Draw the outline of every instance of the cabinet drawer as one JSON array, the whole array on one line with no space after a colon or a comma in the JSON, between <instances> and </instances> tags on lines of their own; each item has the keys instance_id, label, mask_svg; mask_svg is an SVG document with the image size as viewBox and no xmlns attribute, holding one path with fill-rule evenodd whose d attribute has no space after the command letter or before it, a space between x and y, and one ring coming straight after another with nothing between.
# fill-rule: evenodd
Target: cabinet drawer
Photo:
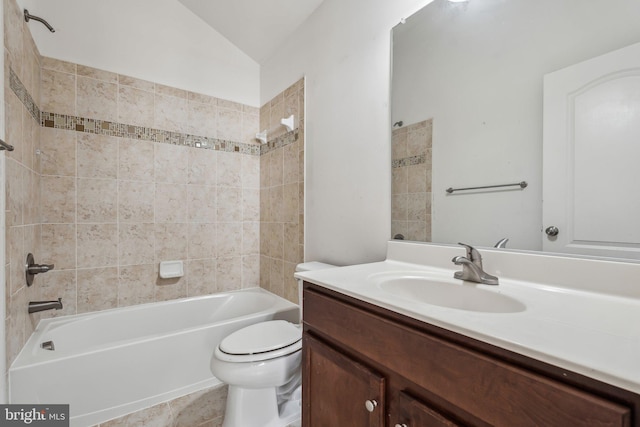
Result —
<instances>
[{"instance_id":1,"label":"cabinet drawer","mask_svg":"<svg viewBox=\"0 0 640 427\"><path fill-rule=\"evenodd\" d=\"M329 337L341 345L351 349L469 413L490 424L498 426L629 426L631 421L630 409L626 407L576 388L512 365L504 361L446 341L419 330L405 326L309 289L305 289L303 318L308 327Z\"/></svg>"}]
</instances>

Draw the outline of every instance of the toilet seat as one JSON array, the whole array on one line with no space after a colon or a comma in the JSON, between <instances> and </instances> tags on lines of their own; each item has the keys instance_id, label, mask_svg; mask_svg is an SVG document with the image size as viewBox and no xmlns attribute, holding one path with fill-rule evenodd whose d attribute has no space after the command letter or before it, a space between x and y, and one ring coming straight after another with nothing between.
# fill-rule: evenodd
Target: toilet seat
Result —
<instances>
[{"instance_id":1,"label":"toilet seat","mask_svg":"<svg viewBox=\"0 0 640 427\"><path fill-rule=\"evenodd\" d=\"M253 324L231 334L222 340L215 350L215 356L222 361L233 362L256 362L285 356L300 350L302 346L302 333L299 327L289 322L282 320L276 320Z\"/></svg>"}]
</instances>

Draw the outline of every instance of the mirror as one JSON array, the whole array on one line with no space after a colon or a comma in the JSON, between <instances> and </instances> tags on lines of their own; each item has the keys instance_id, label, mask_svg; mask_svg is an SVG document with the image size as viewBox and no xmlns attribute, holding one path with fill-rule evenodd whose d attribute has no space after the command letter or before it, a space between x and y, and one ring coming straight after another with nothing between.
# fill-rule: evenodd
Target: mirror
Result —
<instances>
[{"instance_id":1,"label":"mirror","mask_svg":"<svg viewBox=\"0 0 640 427\"><path fill-rule=\"evenodd\" d=\"M636 24L640 11L640 2L632 0L471 0L464 2L436 0L393 28L391 103L392 143L392 237L443 243L465 242L478 246L494 246L501 238L508 238L507 249L543 250L544 228L551 224L543 224L543 79L548 74L640 41L640 26ZM447 189L513 184L527 184L446 193ZM615 165L603 164L600 173Z\"/></svg>"}]
</instances>

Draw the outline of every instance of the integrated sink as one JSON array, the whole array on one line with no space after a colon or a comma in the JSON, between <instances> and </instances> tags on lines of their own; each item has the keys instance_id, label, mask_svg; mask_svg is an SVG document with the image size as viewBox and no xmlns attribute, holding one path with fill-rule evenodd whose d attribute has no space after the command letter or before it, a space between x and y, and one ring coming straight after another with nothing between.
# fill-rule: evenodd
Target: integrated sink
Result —
<instances>
[{"instance_id":1,"label":"integrated sink","mask_svg":"<svg viewBox=\"0 0 640 427\"><path fill-rule=\"evenodd\" d=\"M460 310L491 313L511 313L524 311L526 307L522 302L501 293L499 287L492 287L490 291L475 283L463 282L458 280L445 278L435 278L417 274L404 273L406 274L382 275L371 277L379 289L395 296L417 302Z\"/></svg>"}]
</instances>

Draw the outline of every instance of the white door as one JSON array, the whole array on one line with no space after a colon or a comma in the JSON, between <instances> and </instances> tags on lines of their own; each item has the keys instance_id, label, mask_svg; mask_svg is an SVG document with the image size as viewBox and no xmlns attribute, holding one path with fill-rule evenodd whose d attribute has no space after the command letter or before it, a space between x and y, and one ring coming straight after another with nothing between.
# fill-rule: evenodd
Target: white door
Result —
<instances>
[{"instance_id":1,"label":"white door","mask_svg":"<svg viewBox=\"0 0 640 427\"><path fill-rule=\"evenodd\" d=\"M602 256L640 259L640 42L547 75L544 80L543 183L543 250L547 251Z\"/></svg>"}]
</instances>

